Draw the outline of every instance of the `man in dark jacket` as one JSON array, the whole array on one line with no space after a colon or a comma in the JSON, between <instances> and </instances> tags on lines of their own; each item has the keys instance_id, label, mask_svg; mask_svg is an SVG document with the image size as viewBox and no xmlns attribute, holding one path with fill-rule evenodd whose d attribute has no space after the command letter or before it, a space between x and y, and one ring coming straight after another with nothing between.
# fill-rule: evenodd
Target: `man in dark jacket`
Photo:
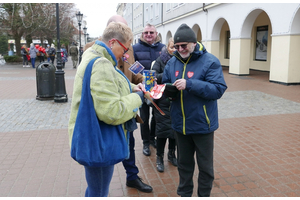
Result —
<instances>
[{"instance_id":1,"label":"man in dark jacket","mask_svg":"<svg viewBox=\"0 0 300 200\"><path fill-rule=\"evenodd\" d=\"M160 42L160 38L156 30L155 26L151 25L152 24L147 24L144 29L138 43L133 45L134 55L135 60L141 63L145 68L144 70L150 70L152 61L156 60L159 56L161 50L165 45ZM145 101L140 109L141 118L145 122L141 126L141 135L143 142L143 154L147 156L151 156L151 152L149 146L151 143L156 148L155 135L155 120L152 116L151 125L151 132L149 126L150 108Z\"/></svg>"},{"instance_id":2,"label":"man in dark jacket","mask_svg":"<svg viewBox=\"0 0 300 200\"><path fill-rule=\"evenodd\" d=\"M218 116L217 99L220 99L227 88L223 75L221 64L217 58L211 54L207 52L203 45L197 41L196 36L192 29L184 23L177 30L174 36L174 45L177 50L172 58L168 62L164 70L162 83L172 83L179 91L179 97L172 100L170 111L171 111L172 127L175 131L175 137L177 144L177 161L180 180L179 185L176 193L181 196L192 196L193 192L193 178L195 161L194 158L195 151L199 171L198 178L198 196L210 196L212 185L214 179L213 160L214 132L218 127ZM165 92L169 93L167 86Z\"/></svg>"}]
</instances>

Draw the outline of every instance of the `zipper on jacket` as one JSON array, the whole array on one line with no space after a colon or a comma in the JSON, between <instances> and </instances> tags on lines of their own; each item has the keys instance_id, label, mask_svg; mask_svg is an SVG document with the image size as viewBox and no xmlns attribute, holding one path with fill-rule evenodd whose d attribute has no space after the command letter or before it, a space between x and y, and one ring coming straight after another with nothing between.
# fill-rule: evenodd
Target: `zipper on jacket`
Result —
<instances>
[{"instance_id":1,"label":"zipper on jacket","mask_svg":"<svg viewBox=\"0 0 300 200\"><path fill-rule=\"evenodd\" d=\"M183 90L180 91L181 101L181 107L183 119L183 135L186 135L185 122L185 116L183 102ZM184 67L182 77L183 80L184 78L185 72L187 64L192 56L191 54L190 57L188 59L186 63L184 63Z\"/></svg>"},{"instance_id":2,"label":"zipper on jacket","mask_svg":"<svg viewBox=\"0 0 300 200\"><path fill-rule=\"evenodd\" d=\"M208 124L210 130L210 120L207 114L206 107L207 106L203 105L204 112L205 114L206 120Z\"/></svg>"}]
</instances>

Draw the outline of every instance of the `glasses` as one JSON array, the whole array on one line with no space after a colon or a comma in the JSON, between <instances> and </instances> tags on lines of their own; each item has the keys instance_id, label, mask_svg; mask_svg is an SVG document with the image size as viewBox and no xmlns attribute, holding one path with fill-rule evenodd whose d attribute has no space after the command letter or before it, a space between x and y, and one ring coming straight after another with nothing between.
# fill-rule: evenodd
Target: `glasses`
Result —
<instances>
[{"instance_id":1,"label":"glasses","mask_svg":"<svg viewBox=\"0 0 300 200\"><path fill-rule=\"evenodd\" d=\"M124 55L129 49L124 46L119 40L115 39L113 40L117 41L124 49Z\"/></svg>"},{"instance_id":2,"label":"glasses","mask_svg":"<svg viewBox=\"0 0 300 200\"><path fill-rule=\"evenodd\" d=\"M148 34L152 34L151 35L155 33L152 31L147 31L149 32L146 31L142 33L146 35Z\"/></svg>"},{"instance_id":3,"label":"glasses","mask_svg":"<svg viewBox=\"0 0 300 200\"><path fill-rule=\"evenodd\" d=\"M174 44L174 48L178 50L180 46L182 49L186 49L188 44L187 42L187 44L175 45Z\"/></svg>"}]
</instances>

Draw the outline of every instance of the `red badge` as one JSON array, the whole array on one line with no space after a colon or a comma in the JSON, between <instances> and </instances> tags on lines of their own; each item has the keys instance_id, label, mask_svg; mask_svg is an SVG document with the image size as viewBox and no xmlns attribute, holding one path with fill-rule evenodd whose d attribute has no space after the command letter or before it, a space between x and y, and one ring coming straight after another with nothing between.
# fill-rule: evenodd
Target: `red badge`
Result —
<instances>
[{"instance_id":1,"label":"red badge","mask_svg":"<svg viewBox=\"0 0 300 200\"><path fill-rule=\"evenodd\" d=\"M191 78L194 74L194 72L190 72L190 70L187 74L188 78Z\"/></svg>"},{"instance_id":2,"label":"red badge","mask_svg":"<svg viewBox=\"0 0 300 200\"><path fill-rule=\"evenodd\" d=\"M176 71L175 74L176 78L179 74L179 71Z\"/></svg>"}]
</instances>

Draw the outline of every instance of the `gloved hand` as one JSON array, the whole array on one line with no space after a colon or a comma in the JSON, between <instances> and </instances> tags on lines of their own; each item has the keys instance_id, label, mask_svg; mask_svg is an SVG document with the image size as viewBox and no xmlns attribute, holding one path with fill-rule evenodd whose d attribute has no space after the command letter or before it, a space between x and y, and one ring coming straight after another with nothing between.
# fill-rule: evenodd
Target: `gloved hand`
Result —
<instances>
[{"instance_id":1,"label":"gloved hand","mask_svg":"<svg viewBox=\"0 0 300 200\"><path fill-rule=\"evenodd\" d=\"M140 97L143 104L144 101L144 95L143 91L137 91L136 94L138 94Z\"/></svg>"},{"instance_id":2,"label":"gloved hand","mask_svg":"<svg viewBox=\"0 0 300 200\"><path fill-rule=\"evenodd\" d=\"M177 86L172 85L171 83L167 83L165 88L164 93L171 101L174 100L175 100L179 93L179 90L175 87Z\"/></svg>"}]
</instances>

